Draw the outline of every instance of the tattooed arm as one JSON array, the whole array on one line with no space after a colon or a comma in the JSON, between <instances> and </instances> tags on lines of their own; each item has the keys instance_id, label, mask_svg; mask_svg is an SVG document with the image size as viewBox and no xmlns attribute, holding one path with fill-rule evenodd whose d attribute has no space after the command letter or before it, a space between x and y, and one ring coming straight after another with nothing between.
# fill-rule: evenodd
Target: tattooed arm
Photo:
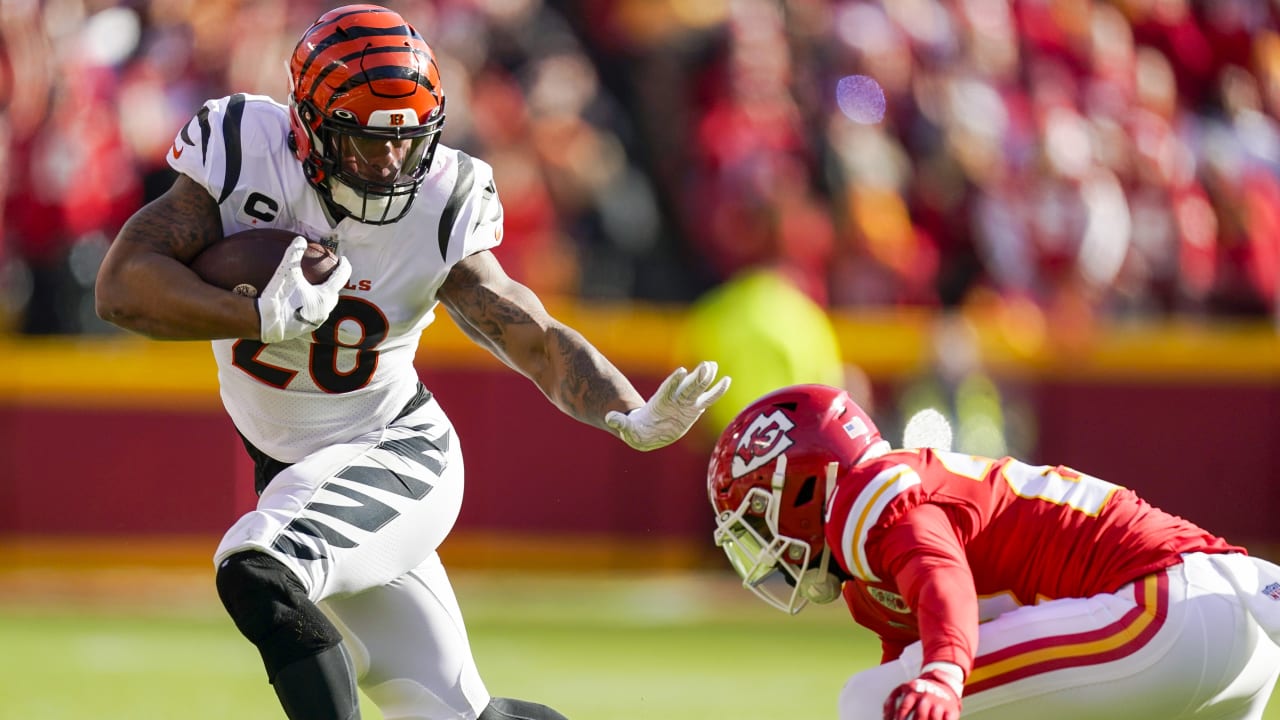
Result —
<instances>
[{"instance_id":1,"label":"tattooed arm","mask_svg":"<svg viewBox=\"0 0 1280 720\"><path fill-rule=\"evenodd\" d=\"M97 315L115 325L157 339L259 338L260 323L254 301L204 283L186 266L200 251L224 235L216 203L206 190L186 176L181 174L166 193L139 210L128 220L106 254L95 285Z\"/></svg>"},{"instance_id":2,"label":"tattooed arm","mask_svg":"<svg viewBox=\"0 0 1280 720\"><path fill-rule=\"evenodd\" d=\"M579 421L613 432L603 421L609 411L627 412L644 405L644 401L626 377L579 333L551 317L533 292L508 276L491 252L483 251L466 258L453 267L438 294L438 298L461 329L472 339L514 369L531 379L556 406Z\"/></svg>"}]
</instances>

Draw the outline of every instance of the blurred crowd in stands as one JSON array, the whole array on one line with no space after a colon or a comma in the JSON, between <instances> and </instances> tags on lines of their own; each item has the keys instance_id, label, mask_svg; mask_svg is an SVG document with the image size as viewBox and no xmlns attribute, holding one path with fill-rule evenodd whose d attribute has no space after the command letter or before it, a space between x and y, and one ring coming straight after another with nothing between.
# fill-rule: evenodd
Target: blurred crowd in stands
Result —
<instances>
[{"instance_id":1,"label":"blurred crowd in stands","mask_svg":"<svg viewBox=\"0 0 1280 720\"><path fill-rule=\"evenodd\" d=\"M785 274L819 305L833 310L894 307L953 308L985 303L1024 304L1054 317L1274 316L1280 274L1280 0L395 0L386 2L416 25L437 53L449 101L444 142L493 163L508 222L500 256L513 274L547 296L688 303L746 269L767 267ZM244 91L286 99L286 60L303 28L334 4L308 0L0 0L0 306L11 330L36 334L106 331L92 315L91 282L105 247L127 217L173 181L163 156L177 131L206 98ZM881 122L858 122L841 112L834 88L850 74L873 77L888 98Z\"/></svg>"}]
</instances>

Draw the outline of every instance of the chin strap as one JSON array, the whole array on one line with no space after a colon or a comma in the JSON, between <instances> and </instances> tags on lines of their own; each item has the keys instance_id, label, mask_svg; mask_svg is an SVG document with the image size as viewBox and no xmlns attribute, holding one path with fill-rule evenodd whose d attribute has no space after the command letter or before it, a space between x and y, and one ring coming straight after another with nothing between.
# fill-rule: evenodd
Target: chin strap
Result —
<instances>
[{"instance_id":1,"label":"chin strap","mask_svg":"<svg viewBox=\"0 0 1280 720\"><path fill-rule=\"evenodd\" d=\"M828 570L829 564L830 552L828 548L824 548L819 566L806 572L799 586L800 593L810 601L821 604L829 603L840 597L843 583L840 578Z\"/></svg>"},{"instance_id":2,"label":"chin strap","mask_svg":"<svg viewBox=\"0 0 1280 720\"><path fill-rule=\"evenodd\" d=\"M802 595L812 602L821 604L830 603L840 596L843 583L842 579L829 571L830 563L830 548L824 543L819 566L804 573L799 589ZM838 462L829 462L826 468L826 501L824 507L828 504L835 488L835 482L839 467Z\"/></svg>"}]
</instances>

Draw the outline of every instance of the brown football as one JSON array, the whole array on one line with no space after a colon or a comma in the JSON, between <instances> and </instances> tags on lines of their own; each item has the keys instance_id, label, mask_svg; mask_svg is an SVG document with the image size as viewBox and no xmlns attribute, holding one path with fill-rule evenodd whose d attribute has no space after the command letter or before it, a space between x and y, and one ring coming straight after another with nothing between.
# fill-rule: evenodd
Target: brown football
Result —
<instances>
[{"instance_id":1,"label":"brown football","mask_svg":"<svg viewBox=\"0 0 1280 720\"><path fill-rule=\"evenodd\" d=\"M258 297L272 277L288 245L300 233L282 228L253 228L232 234L213 244L197 255L190 266L205 282L250 297ZM312 284L322 283L329 275L338 262L336 254L317 242L310 242L301 264L304 275Z\"/></svg>"}]
</instances>

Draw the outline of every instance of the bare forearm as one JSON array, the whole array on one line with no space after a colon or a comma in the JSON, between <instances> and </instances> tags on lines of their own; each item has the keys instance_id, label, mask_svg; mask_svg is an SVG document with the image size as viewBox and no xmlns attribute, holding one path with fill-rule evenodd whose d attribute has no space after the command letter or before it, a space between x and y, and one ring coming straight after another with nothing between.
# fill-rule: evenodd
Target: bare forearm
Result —
<instances>
[{"instance_id":1,"label":"bare forearm","mask_svg":"<svg viewBox=\"0 0 1280 720\"><path fill-rule=\"evenodd\" d=\"M258 338L261 324L253 300L204 283L190 269L173 259L145 252L105 268L99 280L98 312L103 319L120 327L155 339L178 340L233 338Z\"/></svg>"},{"instance_id":2,"label":"bare forearm","mask_svg":"<svg viewBox=\"0 0 1280 720\"><path fill-rule=\"evenodd\" d=\"M96 282L96 306L99 317L120 327L157 339L257 338L260 333L260 325L254 301L204 283L186 264L223 235L216 204L203 188L181 175L168 192L133 215L120 232L105 257Z\"/></svg>"},{"instance_id":3,"label":"bare forearm","mask_svg":"<svg viewBox=\"0 0 1280 720\"><path fill-rule=\"evenodd\" d=\"M490 252L482 252L465 259L452 269L438 296L458 325L470 337L508 365L533 381L553 404L576 420L614 433L603 421L609 411L625 412L643 405L644 401L626 377L579 333L550 316L541 302L530 290L507 276Z\"/></svg>"},{"instance_id":4,"label":"bare forearm","mask_svg":"<svg viewBox=\"0 0 1280 720\"><path fill-rule=\"evenodd\" d=\"M547 317L548 326L545 332L538 330L537 337L541 340L535 347L521 346L509 347L503 343L511 329L520 326L515 323L505 326L506 332L487 335L462 318L454 318L462 331L512 368L529 378L557 408L579 421L612 432L603 422L604 416L611 410L626 412L643 404L643 400L626 377L579 333Z\"/></svg>"},{"instance_id":5,"label":"bare forearm","mask_svg":"<svg viewBox=\"0 0 1280 720\"><path fill-rule=\"evenodd\" d=\"M541 389L554 404L567 414L585 423L608 430L602 419L610 411L626 412L644 404L644 400L626 377L579 333L557 322L547 333L547 367L542 376L534 378Z\"/></svg>"}]
</instances>

